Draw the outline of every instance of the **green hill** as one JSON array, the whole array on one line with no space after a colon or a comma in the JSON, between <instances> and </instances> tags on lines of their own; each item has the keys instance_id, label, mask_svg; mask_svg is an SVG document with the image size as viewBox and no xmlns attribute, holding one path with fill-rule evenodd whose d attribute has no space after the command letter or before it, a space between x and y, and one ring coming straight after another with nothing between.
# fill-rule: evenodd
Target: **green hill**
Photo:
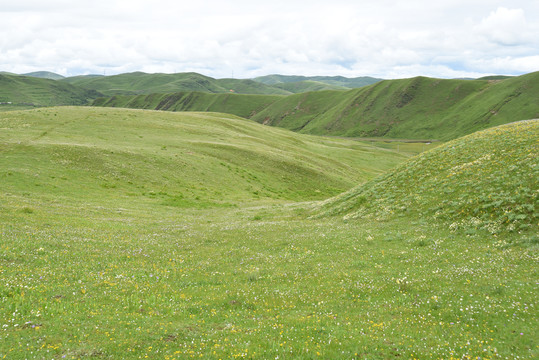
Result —
<instances>
[{"instance_id":1,"label":"green hill","mask_svg":"<svg viewBox=\"0 0 539 360\"><path fill-rule=\"evenodd\" d=\"M140 94L163 93L192 91L214 93L228 93L232 91L237 93L256 94L289 94L289 92L250 80L226 79L215 79L210 77L195 73L159 74L149 74L141 72L136 72L117 75L92 77L85 76L61 80L88 89L93 89L110 96L121 94Z\"/></svg>"},{"instance_id":2,"label":"green hill","mask_svg":"<svg viewBox=\"0 0 539 360\"><path fill-rule=\"evenodd\" d=\"M91 100L103 95L93 90L85 90L72 85L49 79L18 75L5 75L0 75L0 102L3 103L11 102L13 104L24 104L34 106L69 105L85 105ZM2 106L0 104L0 111Z\"/></svg>"},{"instance_id":3,"label":"green hill","mask_svg":"<svg viewBox=\"0 0 539 360\"><path fill-rule=\"evenodd\" d=\"M366 220L394 217L440 221L448 222L452 230L461 229L471 231L482 229L494 234L502 232L518 232L531 229L537 230L539 197L537 189L539 174L539 120L528 120L491 128L454 140L411 159L388 173L368 183L355 188L323 203L319 210L321 214L343 216L348 219Z\"/></svg>"},{"instance_id":4,"label":"green hill","mask_svg":"<svg viewBox=\"0 0 539 360\"><path fill-rule=\"evenodd\" d=\"M358 181L367 180L393 166L404 159L404 155L351 141L323 139L292 133L285 130L268 128L251 121L229 115L209 113L174 113L77 107L43 108L29 112L9 112L2 115L0 141L2 148L2 191L21 195L31 187L34 196L65 197L92 202L109 197L121 202L146 201L181 207L219 205L257 199L280 199L297 200L320 199L347 189Z\"/></svg>"},{"instance_id":5,"label":"green hill","mask_svg":"<svg viewBox=\"0 0 539 360\"><path fill-rule=\"evenodd\" d=\"M251 118L258 122L305 133L325 135L422 139L452 139L479 130L509 122L539 117L539 103L535 100L539 91L539 71L498 82L474 80L445 80L420 77L410 79L381 81L371 86L339 93L321 92L298 94L282 98Z\"/></svg>"}]
</instances>

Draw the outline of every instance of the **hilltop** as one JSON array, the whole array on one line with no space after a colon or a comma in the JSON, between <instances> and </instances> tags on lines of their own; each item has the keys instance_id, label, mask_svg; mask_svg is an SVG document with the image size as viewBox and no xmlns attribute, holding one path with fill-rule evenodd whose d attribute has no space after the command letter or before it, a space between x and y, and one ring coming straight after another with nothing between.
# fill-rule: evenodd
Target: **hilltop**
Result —
<instances>
[{"instance_id":1,"label":"hilltop","mask_svg":"<svg viewBox=\"0 0 539 360\"><path fill-rule=\"evenodd\" d=\"M404 216L407 220L420 219L436 222L443 221L448 223L450 228L473 232L477 229L485 230L494 235L504 232L518 232L536 229L539 216L537 205L539 197L537 182L539 178L539 119L517 122L480 131L447 143L413 158L378 178L322 203L317 211L321 216L338 215L353 221L364 221L368 219L384 219Z\"/></svg>"}]
</instances>

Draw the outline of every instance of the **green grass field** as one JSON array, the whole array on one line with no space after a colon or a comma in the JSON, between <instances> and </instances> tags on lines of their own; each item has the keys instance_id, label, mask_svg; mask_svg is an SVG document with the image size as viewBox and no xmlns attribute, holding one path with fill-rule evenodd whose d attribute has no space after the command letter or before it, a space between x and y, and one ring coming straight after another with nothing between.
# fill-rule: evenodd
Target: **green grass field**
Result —
<instances>
[{"instance_id":1,"label":"green grass field","mask_svg":"<svg viewBox=\"0 0 539 360\"><path fill-rule=\"evenodd\" d=\"M539 357L536 335L538 330L537 163L538 121L501 127L448 143L409 158L423 149L424 144L376 143L302 135L228 115L209 113L180 113L100 108L64 107L0 113L0 359L158 358L163 359L208 358L293 359L531 359ZM510 224L496 231L468 220L482 215L471 213L482 190L496 194L503 203L482 209L498 217L515 215ZM524 219L517 205L533 207ZM433 206L451 202L430 213Z\"/></svg>"}]
</instances>

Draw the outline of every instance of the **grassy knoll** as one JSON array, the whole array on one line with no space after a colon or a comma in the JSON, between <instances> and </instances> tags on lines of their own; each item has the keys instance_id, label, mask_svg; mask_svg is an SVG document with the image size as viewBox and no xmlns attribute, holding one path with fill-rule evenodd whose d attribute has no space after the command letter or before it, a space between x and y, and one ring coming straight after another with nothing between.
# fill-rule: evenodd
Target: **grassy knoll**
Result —
<instances>
[{"instance_id":1,"label":"grassy knoll","mask_svg":"<svg viewBox=\"0 0 539 360\"><path fill-rule=\"evenodd\" d=\"M525 239L537 244L537 224L539 220L538 199L539 162L538 158L539 120L527 120L489 129L454 140L411 159L386 174L323 203L320 210L322 214L339 214L348 219L402 217L427 219L448 222L451 229L462 228L471 234L478 230L484 230L493 236L506 232L529 234Z\"/></svg>"},{"instance_id":2,"label":"grassy knoll","mask_svg":"<svg viewBox=\"0 0 539 360\"><path fill-rule=\"evenodd\" d=\"M305 219L306 205L290 201L315 199L333 192L327 185L373 177L404 159L400 154L345 140L312 137L264 127L245 120L218 114L188 114L93 108L54 108L1 114L0 125L0 359L156 358L165 359L210 358L388 359L393 357L411 359L533 359L539 355L537 344L537 248L519 241L519 232L503 231L494 236L482 229L468 234L464 228L446 226L452 221L419 216L350 219L334 216ZM170 204L170 196L181 192L191 203ZM263 188L269 181L282 192ZM479 167L474 164L460 170L469 172ZM455 146L454 156L467 149ZM245 185L259 188L258 195ZM463 156L461 165L471 162Z\"/></svg>"},{"instance_id":3,"label":"grassy knoll","mask_svg":"<svg viewBox=\"0 0 539 360\"><path fill-rule=\"evenodd\" d=\"M95 91L83 89L64 83L49 79L18 75L0 74L0 103L5 103L9 102L14 105L23 106L43 106L66 105L86 105L89 101L103 95ZM5 104L0 104L0 111L5 111L9 109Z\"/></svg>"}]
</instances>

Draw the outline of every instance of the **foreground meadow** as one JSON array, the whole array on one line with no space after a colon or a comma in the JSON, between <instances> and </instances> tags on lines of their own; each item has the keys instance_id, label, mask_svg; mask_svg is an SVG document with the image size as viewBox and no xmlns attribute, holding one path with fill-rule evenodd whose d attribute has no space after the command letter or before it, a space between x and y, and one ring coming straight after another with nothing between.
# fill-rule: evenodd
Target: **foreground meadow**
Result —
<instances>
[{"instance_id":1,"label":"foreground meadow","mask_svg":"<svg viewBox=\"0 0 539 360\"><path fill-rule=\"evenodd\" d=\"M238 210L194 211L157 216L131 209L122 212L76 208L85 219L59 215L56 219L46 214L20 212L8 222L3 213L2 238L2 266L0 354L6 358L184 358L385 358L534 358L537 354L537 251L513 247L498 249L488 237L457 234L428 224L400 222L376 224L345 223L339 220L305 220L283 217L282 211L294 214L295 210L269 206Z\"/></svg>"},{"instance_id":2,"label":"foreground meadow","mask_svg":"<svg viewBox=\"0 0 539 360\"><path fill-rule=\"evenodd\" d=\"M524 219L525 228L492 233L488 228L452 226L456 219L413 215L362 216L356 202L350 205L337 196L335 208L348 211L355 216L311 216L320 205L311 201L326 197L363 175L367 181L405 159L403 155L388 150L325 139L270 132L271 142L248 122L249 133L229 130L242 120L196 115L185 122L154 113L105 110L74 116L80 110L67 108L28 113L7 113L1 118L0 265L0 359L154 358L165 359L203 358L302 359L531 359L539 357L537 285L539 281L536 224ZM116 121L132 131L122 136L103 124ZM218 124L231 133L209 133L202 130L209 121ZM204 175L216 177L223 183L222 189L202 180ZM180 185L191 177L198 181L187 190ZM380 156L378 161L362 160L360 154ZM398 176L390 174L374 185L389 179L399 185ZM294 144L310 150L295 156ZM342 162L335 164L327 160L338 153ZM271 171L278 161L287 163L277 171ZM355 189L345 199L366 192ZM273 159L271 167L256 159ZM279 141L280 148L270 150L273 141ZM163 143L164 133L176 136ZM387 208L387 200L373 199ZM225 148L225 138L234 145ZM332 209L332 201L321 204ZM110 121L99 120L105 113Z\"/></svg>"}]
</instances>

